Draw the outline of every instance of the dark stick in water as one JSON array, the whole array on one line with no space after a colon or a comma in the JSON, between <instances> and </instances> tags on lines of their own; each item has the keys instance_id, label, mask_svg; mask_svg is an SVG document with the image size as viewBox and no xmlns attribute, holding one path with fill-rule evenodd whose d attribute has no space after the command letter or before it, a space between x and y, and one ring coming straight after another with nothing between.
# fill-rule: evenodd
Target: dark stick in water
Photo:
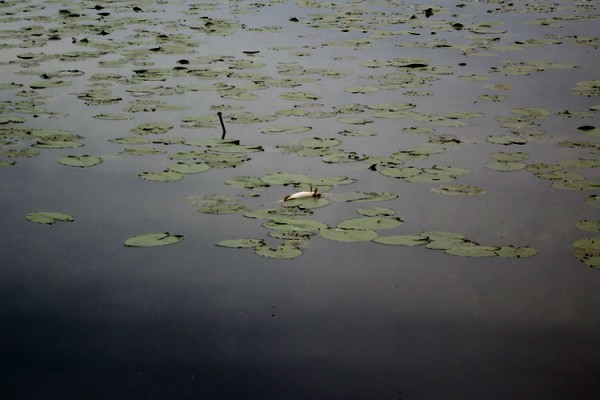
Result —
<instances>
[{"instance_id":1,"label":"dark stick in water","mask_svg":"<svg viewBox=\"0 0 600 400\"><path fill-rule=\"evenodd\" d=\"M219 118L222 129L222 139L224 139L226 134L226 131L224 123L221 112L217 112L217 114Z\"/></svg>"}]
</instances>

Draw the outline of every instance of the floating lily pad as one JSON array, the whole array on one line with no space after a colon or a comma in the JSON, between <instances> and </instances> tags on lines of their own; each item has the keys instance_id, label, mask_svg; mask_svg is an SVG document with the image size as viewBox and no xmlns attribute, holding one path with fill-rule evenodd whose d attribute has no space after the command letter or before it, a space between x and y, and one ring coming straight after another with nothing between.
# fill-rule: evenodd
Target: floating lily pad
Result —
<instances>
[{"instance_id":1,"label":"floating lily pad","mask_svg":"<svg viewBox=\"0 0 600 400\"><path fill-rule=\"evenodd\" d=\"M159 172L143 172L139 174L140 177L146 180L158 182L173 182L181 180L185 176L181 173L170 170L166 170Z\"/></svg>"},{"instance_id":2,"label":"floating lily pad","mask_svg":"<svg viewBox=\"0 0 600 400\"><path fill-rule=\"evenodd\" d=\"M91 167L102 163L102 159L101 157L86 155L78 156L74 156L70 155L62 158L57 161L62 164L67 166L84 168L87 167Z\"/></svg>"},{"instance_id":3,"label":"floating lily pad","mask_svg":"<svg viewBox=\"0 0 600 400\"><path fill-rule=\"evenodd\" d=\"M523 247L515 247L511 245L509 246L502 246L495 252L497 256L504 257L526 258L534 256L538 253L536 249L532 247L527 246Z\"/></svg>"},{"instance_id":4,"label":"floating lily pad","mask_svg":"<svg viewBox=\"0 0 600 400\"><path fill-rule=\"evenodd\" d=\"M326 138L314 137L314 138L302 140L300 143L303 147L312 148L327 148L339 145L341 142L340 140L333 138Z\"/></svg>"},{"instance_id":5,"label":"floating lily pad","mask_svg":"<svg viewBox=\"0 0 600 400\"><path fill-rule=\"evenodd\" d=\"M476 186L468 185L442 185L436 188L432 188L431 191L440 194L456 196L468 196L481 195L485 194L485 190L480 187Z\"/></svg>"},{"instance_id":6,"label":"floating lily pad","mask_svg":"<svg viewBox=\"0 0 600 400\"><path fill-rule=\"evenodd\" d=\"M306 92L286 92L278 96L281 98L287 100L303 101L306 100L317 100L321 98L320 96L312 93Z\"/></svg>"},{"instance_id":7,"label":"floating lily pad","mask_svg":"<svg viewBox=\"0 0 600 400\"><path fill-rule=\"evenodd\" d=\"M337 225L338 228L347 229L355 229L370 230L387 229L394 228L400 225L405 221L397 217L366 216L347 220Z\"/></svg>"},{"instance_id":8,"label":"floating lily pad","mask_svg":"<svg viewBox=\"0 0 600 400\"><path fill-rule=\"evenodd\" d=\"M573 255L577 258L583 263L593 268L600 268L600 237L590 237L576 241L573 245L574 248Z\"/></svg>"},{"instance_id":9,"label":"floating lily pad","mask_svg":"<svg viewBox=\"0 0 600 400\"><path fill-rule=\"evenodd\" d=\"M30 213L26 216L27 220L35 223L48 224L53 224L56 222L70 222L74 221L74 217L68 214L57 212L33 212L35 213Z\"/></svg>"},{"instance_id":10,"label":"floating lily pad","mask_svg":"<svg viewBox=\"0 0 600 400\"><path fill-rule=\"evenodd\" d=\"M287 218L283 217L277 217L263 224L263 226L269 229L288 231L304 231L315 232L326 227L324 223L317 221L306 219L290 217Z\"/></svg>"},{"instance_id":11,"label":"floating lily pad","mask_svg":"<svg viewBox=\"0 0 600 400\"><path fill-rule=\"evenodd\" d=\"M274 248L265 245L263 246L257 246L255 249L255 253L264 257L270 258L281 259L291 259L296 258L302 255L303 251L293 244L289 244L284 243Z\"/></svg>"},{"instance_id":12,"label":"floating lily pad","mask_svg":"<svg viewBox=\"0 0 600 400\"><path fill-rule=\"evenodd\" d=\"M335 201L348 202L371 202L384 201L394 199L398 197L397 195L385 192L368 192L357 191L353 192L339 193L335 195L331 198Z\"/></svg>"},{"instance_id":13,"label":"floating lily pad","mask_svg":"<svg viewBox=\"0 0 600 400\"><path fill-rule=\"evenodd\" d=\"M498 247L477 245L470 243L469 244L457 246L454 246L444 251L448 254L457 256L474 257L488 257L497 256L496 252L500 250Z\"/></svg>"},{"instance_id":14,"label":"floating lily pad","mask_svg":"<svg viewBox=\"0 0 600 400\"><path fill-rule=\"evenodd\" d=\"M251 189L263 186L268 186L263 182L261 178L253 177L245 177L236 177L228 179L224 182L229 185Z\"/></svg>"},{"instance_id":15,"label":"floating lily pad","mask_svg":"<svg viewBox=\"0 0 600 400\"><path fill-rule=\"evenodd\" d=\"M295 185L304 183L309 184L312 180L308 177L300 174L280 172L272 173L266 175L261 178L262 182L267 185L286 185L293 184Z\"/></svg>"},{"instance_id":16,"label":"floating lily pad","mask_svg":"<svg viewBox=\"0 0 600 400\"><path fill-rule=\"evenodd\" d=\"M491 161L486 164L486 167L489 169L501 172L509 172L521 170L526 168L527 164L521 162L513 161Z\"/></svg>"},{"instance_id":17,"label":"floating lily pad","mask_svg":"<svg viewBox=\"0 0 600 400\"><path fill-rule=\"evenodd\" d=\"M246 207L238 203L236 199L227 196L219 195L204 194L202 195L194 195L186 197L186 201L192 205L197 207L201 213L210 214L232 214L247 211Z\"/></svg>"},{"instance_id":18,"label":"floating lily pad","mask_svg":"<svg viewBox=\"0 0 600 400\"><path fill-rule=\"evenodd\" d=\"M385 207L368 207L366 208L361 208L357 209L357 213L363 216L368 217L390 217L395 215L396 211L393 209Z\"/></svg>"},{"instance_id":19,"label":"floating lily pad","mask_svg":"<svg viewBox=\"0 0 600 400\"><path fill-rule=\"evenodd\" d=\"M204 172L212 168L207 164L202 162L190 163L180 162L176 162L178 163L171 164L167 167L169 171L172 171L181 174L192 174Z\"/></svg>"},{"instance_id":20,"label":"floating lily pad","mask_svg":"<svg viewBox=\"0 0 600 400\"><path fill-rule=\"evenodd\" d=\"M375 231L367 229L346 229L338 227L327 227L320 230L319 232L321 236L327 239L332 240L344 242L361 242L370 241L376 238L377 234Z\"/></svg>"},{"instance_id":21,"label":"floating lily pad","mask_svg":"<svg viewBox=\"0 0 600 400\"><path fill-rule=\"evenodd\" d=\"M510 145L514 144L519 145L525 145L528 141L527 139L519 136L513 135L491 135L486 138L487 141L494 144L505 145Z\"/></svg>"},{"instance_id":22,"label":"floating lily pad","mask_svg":"<svg viewBox=\"0 0 600 400\"><path fill-rule=\"evenodd\" d=\"M244 238L246 239L239 239L223 240L215 244L218 246L230 248L255 248L261 246L265 246L265 241L262 239Z\"/></svg>"},{"instance_id":23,"label":"floating lily pad","mask_svg":"<svg viewBox=\"0 0 600 400\"><path fill-rule=\"evenodd\" d=\"M173 234L168 233L170 232L163 232L161 233L150 233L133 236L127 239L124 243L125 246L130 247L153 247L174 244L179 242L184 239L183 235Z\"/></svg>"},{"instance_id":24,"label":"floating lily pad","mask_svg":"<svg viewBox=\"0 0 600 400\"><path fill-rule=\"evenodd\" d=\"M299 126L295 127L274 127L268 128L261 130L261 133L266 134L293 134L306 132L311 130L313 129L309 126Z\"/></svg>"},{"instance_id":25,"label":"floating lily pad","mask_svg":"<svg viewBox=\"0 0 600 400\"><path fill-rule=\"evenodd\" d=\"M372 240L374 242L388 245L409 246L423 245L429 242L428 238L418 235L394 235L392 236L380 236Z\"/></svg>"}]
</instances>

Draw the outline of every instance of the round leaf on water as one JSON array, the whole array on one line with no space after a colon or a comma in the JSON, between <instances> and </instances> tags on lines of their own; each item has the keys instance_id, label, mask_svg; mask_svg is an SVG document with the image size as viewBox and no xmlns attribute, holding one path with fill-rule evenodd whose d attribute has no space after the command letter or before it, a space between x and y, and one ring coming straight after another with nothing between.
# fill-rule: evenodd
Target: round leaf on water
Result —
<instances>
[{"instance_id":1,"label":"round leaf on water","mask_svg":"<svg viewBox=\"0 0 600 400\"><path fill-rule=\"evenodd\" d=\"M300 143L303 147L319 149L317 148L327 148L339 145L341 142L340 140L333 138L324 138L314 137L314 138L302 140Z\"/></svg>"},{"instance_id":2,"label":"round leaf on water","mask_svg":"<svg viewBox=\"0 0 600 400\"><path fill-rule=\"evenodd\" d=\"M320 230L319 232L321 236L327 239L332 240L344 242L358 242L371 241L377 237L377 233L373 230L357 229L345 229L337 227L327 227Z\"/></svg>"},{"instance_id":3,"label":"round leaf on water","mask_svg":"<svg viewBox=\"0 0 600 400\"><path fill-rule=\"evenodd\" d=\"M382 217L375 216L371 217L361 217L347 220L337 225L338 228L347 229L374 230L394 228L402 224L403 220L397 217Z\"/></svg>"},{"instance_id":4,"label":"round leaf on water","mask_svg":"<svg viewBox=\"0 0 600 400\"><path fill-rule=\"evenodd\" d=\"M344 130L337 133L343 136L364 137L373 136L377 135L377 133L372 131L364 130Z\"/></svg>"},{"instance_id":5,"label":"round leaf on water","mask_svg":"<svg viewBox=\"0 0 600 400\"><path fill-rule=\"evenodd\" d=\"M313 231L315 232L327 226L321 222L312 220L297 218L283 218L279 217L281 218L276 218L263 224L264 227L270 229L290 231Z\"/></svg>"},{"instance_id":6,"label":"round leaf on water","mask_svg":"<svg viewBox=\"0 0 600 400\"><path fill-rule=\"evenodd\" d=\"M379 89L375 86L361 85L363 86L352 86L344 88L344 92L355 94L362 94L373 93L379 91Z\"/></svg>"},{"instance_id":7,"label":"round leaf on water","mask_svg":"<svg viewBox=\"0 0 600 400\"><path fill-rule=\"evenodd\" d=\"M586 199L586 203L591 206L596 208L600 208L600 195L591 195Z\"/></svg>"},{"instance_id":8,"label":"round leaf on water","mask_svg":"<svg viewBox=\"0 0 600 400\"><path fill-rule=\"evenodd\" d=\"M600 220L580 220L576 225L578 228L586 231L595 232L600 232Z\"/></svg>"},{"instance_id":9,"label":"round leaf on water","mask_svg":"<svg viewBox=\"0 0 600 400\"><path fill-rule=\"evenodd\" d=\"M216 243L217 246L231 248L255 248L259 246L264 246L266 242L262 239L258 239L247 238L243 239L239 239L225 240Z\"/></svg>"},{"instance_id":10,"label":"round leaf on water","mask_svg":"<svg viewBox=\"0 0 600 400\"><path fill-rule=\"evenodd\" d=\"M124 243L125 246L130 247L153 247L167 245L177 243L183 240L183 235L170 234L169 232L164 232L160 233L151 233L138 235L128 238Z\"/></svg>"},{"instance_id":11,"label":"round leaf on water","mask_svg":"<svg viewBox=\"0 0 600 400\"><path fill-rule=\"evenodd\" d=\"M496 252L497 255L501 257L507 257L524 258L531 257L537 254L537 249L530 247L516 247L512 246L501 246Z\"/></svg>"},{"instance_id":12,"label":"round leaf on water","mask_svg":"<svg viewBox=\"0 0 600 400\"><path fill-rule=\"evenodd\" d=\"M528 154L523 152L515 152L511 153L505 152L497 152L492 155L492 156L496 161L503 162L512 162L523 161L527 159L528 158Z\"/></svg>"},{"instance_id":13,"label":"round leaf on water","mask_svg":"<svg viewBox=\"0 0 600 400\"><path fill-rule=\"evenodd\" d=\"M266 186L261 179L256 177L236 177L230 178L224 182L228 185L245 188L252 189L258 187Z\"/></svg>"},{"instance_id":14,"label":"round leaf on water","mask_svg":"<svg viewBox=\"0 0 600 400\"><path fill-rule=\"evenodd\" d=\"M221 195L204 194L202 195L194 195L186 197L186 201L194 206L198 207L200 212L207 214L230 214L247 211L245 207L237 202L234 198Z\"/></svg>"},{"instance_id":15,"label":"round leaf on water","mask_svg":"<svg viewBox=\"0 0 600 400\"><path fill-rule=\"evenodd\" d=\"M491 135L486 138L487 141L494 144L505 145L510 145L514 144L519 145L525 145L528 141L527 139L514 135Z\"/></svg>"},{"instance_id":16,"label":"round leaf on water","mask_svg":"<svg viewBox=\"0 0 600 400\"><path fill-rule=\"evenodd\" d=\"M139 174L140 177L146 180L160 182L174 182L183 179L183 174L174 171L168 170L156 173L152 172L143 172Z\"/></svg>"},{"instance_id":17,"label":"round leaf on water","mask_svg":"<svg viewBox=\"0 0 600 400\"><path fill-rule=\"evenodd\" d=\"M261 133L266 134L291 134L307 132L313 129L309 126L300 126L298 127L276 127L266 128L262 130L261 129Z\"/></svg>"},{"instance_id":18,"label":"round leaf on water","mask_svg":"<svg viewBox=\"0 0 600 400\"><path fill-rule=\"evenodd\" d=\"M394 199L398 197L397 195L389 193L383 192L366 192L357 191L353 192L339 193L335 195L331 198L335 201L348 202L369 202L384 201Z\"/></svg>"},{"instance_id":19,"label":"round leaf on water","mask_svg":"<svg viewBox=\"0 0 600 400\"><path fill-rule=\"evenodd\" d=\"M298 174L281 172L274 172L276 173L267 174L261 178L262 182L267 185L279 185L300 184L305 183L307 184L311 182L310 178L306 176Z\"/></svg>"},{"instance_id":20,"label":"round leaf on water","mask_svg":"<svg viewBox=\"0 0 600 400\"><path fill-rule=\"evenodd\" d=\"M311 214L311 211L303 209L293 208L288 208L281 207L277 208L260 209L248 212L244 214L245 217L264 220L277 220L283 218L288 218L293 217L298 218L307 216Z\"/></svg>"},{"instance_id":21,"label":"round leaf on water","mask_svg":"<svg viewBox=\"0 0 600 400\"><path fill-rule=\"evenodd\" d=\"M496 252L500 249L497 247L468 244L466 245L461 245L452 247L444 251L448 254L457 256L474 257L486 257L497 256Z\"/></svg>"},{"instance_id":22,"label":"round leaf on water","mask_svg":"<svg viewBox=\"0 0 600 400\"><path fill-rule=\"evenodd\" d=\"M393 236L380 236L374 239L373 238L373 242L389 245L410 246L423 245L428 243L428 239L422 236L418 235L395 235Z\"/></svg>"},{"instance_id":23,"label":"round leaf on water","mask_svg":"<svg viewBox=\"0 0 600 400\"><path fill-rule=\"evenodd\" d=\"M365 208L361 208L357 209L357 213L366 217L387 217L395 215L396 211L390 208L384 207L369 207Z\"/></svg>"},{"instance_id":24,"label":"round leaf on water","mask_svg":"<svg viewBox=\"0 0 600 400\"><path fill-rule=\"evenodd\" d=\"M67 156L60 159L57 161L60 163L67 166L84 168L85 167L91 167L99 164L102 162L102 158L94 156L84 155L82 156Z\"/></svg>"},{"instance_id":25,"label":"round leaf on water","mask_svg":"<svg viewBox=\"0 0 600 400\"><path fill-rule=\"evenodd\" d=\"M600 166L600 161L593 159L571 159L569 160L563 160L558 163L559 166L565 168L594 168Z\"/></svg>"},{"instance_id":26,"label":"round leaf on water","mask_svg":"<svg viewBox=\"0 0 600 400\"><path fill-rule=\"evenodd\" d=\"M596 268L600 268L600 237L592 237L579 240L573 243L574 250L573 255L577 258L583 263L591 267Z\"/></svg>"},{"instance_id":27,"label":"round leaf on water","mask_svg":"<svg viewBox=\"0 0 600 400\"><path fill-rule=\"evenodd\" d=\"M526 168L527 164L521 162L513 161L491 161L486 164L486 167L489 169L501 172L509 172L521 170Z\"/></svg>"},{"instance_id":28,"label":"round leaf on water","mask_svg":"<svg viewBox=\"0 0 600 400\"><path fill-rule=\"evenodd\" d=\"M57 212L36 212L30 213L26 216L26 219L32 222L36 223L49 224L53 224L58 221L63 222L70 222L74 221L74 217L68 214L61 213Z\"/></svg>"},{"instance_id":29,"label":"round leaf on water","mask_svg":"<svg viewBox=\"0 0 600 400\"><path fill-rule=\"evenodd\" d=\"M442 185L436 188L432 188L431 191L440 194L457 196L476 195L481 195L485 194L485 190L480 187L476 186L466 185Z\"/></svg>"},{"instance_id":30,"label":"round leaf on water","mask_svg":"<svg viewBox=\"0 0 600 400\"><path fill-rule=\"evenodd\" d=\"M311 100L317 100L321 97L317 95L312 93L304 92L286 92L282 94L279 97L286 100L300 101Z\"/></svg>"},{"instance_id":31,"label":"round leaf on water","mask_svg":"<svg viewBox=\"0 0 600 400\"><path fill-rule=\"evenodd\" d=\"M255 248L255 253L264 257L270 258L281 259L291 259L296 258L302 255L303 251L294 245L284 243L274 248L265 245L263 246L259 246Z\"/></svg>"},{"instance_id":32,"label":"round leaf on water","mask_svg":"<svg viewBox=\"0 0 600 400\"><path fill-rule=\"evenodd\" d=\"M400 168L394 167L380 167L376 170L381 174L390 177L403 179L413 177L422 174L422 169L415 167L412 166L408 167L404 167Z\"/></svg>"},{"instance_id":33,"label":"round leaf on water","mask_svg":"<svg viewBox=\"0 0 600 400\"><path fill-rule=\"evenodd\" d=\"M176 162L178 163L171 164L167 167L169 171L175 172L181 174L192 174L204 172L210 169L210 166L204 163L200 162L190 164L182 162Z\"/></svg>"}]
</instances>

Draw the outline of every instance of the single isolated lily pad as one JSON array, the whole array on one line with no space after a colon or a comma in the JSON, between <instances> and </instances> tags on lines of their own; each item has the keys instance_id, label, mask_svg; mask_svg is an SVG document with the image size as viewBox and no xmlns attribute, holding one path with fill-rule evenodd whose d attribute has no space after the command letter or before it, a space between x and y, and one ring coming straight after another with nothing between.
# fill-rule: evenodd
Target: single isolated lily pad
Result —
<instances>
[{"instance_id":1,"label":"single isolated lily pad","mask_svg":"<svg viewBox=\"0 0 600 400\"><path fill-rule=\"evenodd\" d=\"M171 234L168 232L164 232L160 233L151 233L138 235L128 238L124 243L125 246L130 247L153 247L167 245L177 243L184 239L183 235Z\"/></svg>"},{"instance_id":2,"label":"single isolated lily pad","mask_svg":"<svg viewBox=\"0 0 600 400\"><path fill-rule=\"evenodd\" d=\"M85 155L79 156L75 156L71 155L62 158L58 160L59 163L66 166L85 168L86 167L91 167L102 163L102 158L95 156Z\"/></svg>"},{"instance_id":3,"label":"single isolated lily pad","mask_svg":"<svg viewBox=\"0 0 600 400\"><path fill-rule=\"evenodd\" d=\"M74 222L74 217L68 214L57 212L35 212L27 214L26 219L30 221L35 223L48 224L53 224L56 222Z\"/></svg>"}]
</instances>

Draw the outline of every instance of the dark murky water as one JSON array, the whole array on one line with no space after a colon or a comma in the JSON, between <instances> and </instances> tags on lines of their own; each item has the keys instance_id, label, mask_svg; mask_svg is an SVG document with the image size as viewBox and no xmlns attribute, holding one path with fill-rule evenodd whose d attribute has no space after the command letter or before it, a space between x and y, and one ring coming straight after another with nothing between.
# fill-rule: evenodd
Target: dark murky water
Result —
<instances>
[{"instance_id":1,"label":"dark murky water","mask_svg":"<svg viewBox=\"0 0 600 400\"><path fill-rule=\"evenodd\" d=\"M500 172L485 168L495 152L527 152L527 165L577 159L598 160L598 134L585 135L577 127L598 125L598 97L572 94L576 82L597 79L597 40L581 45L575 40L596 35L597 3L567 0L548 8L546 2L431 2L433 15L426 17L427 6L406 2L332 2L313 9L307 2L273 1L260 8L250 2L55 2L3 2L0 57L1 84L17 83L23 86L1 89L2 116L22 117L22 122L3 121L0 160L17 162L0 169L0 241L0 394L7 399L111 398L192 399L504 399L508 398L591 399L600 396L597 376L600 326L598 272L573 256L573 242L599 234L576 228L578 220L598 220L598 208L588 203L599 187L565 191L525 170ZM415 235L425 231L459 232L480 243L493 246L532 246L538 253L529 258L460 257L425 248L331 241L317 235L304 245L302 256L289 260L265 259L248 249L236 250L214 246L221 240L251 237L277 244L260 221L242 216L201 214L184 199L192 194L231 195L251 210L281 206L277 201L294 189L279 185L253 190L259 197L241 197L251 191L223 183L234 176L262 176L282 170L314 177L349 176L357 182L332 188L331 194L352 191L395 193L397 199L372 203L335 202L314 211L310 218L333 226L356 215L357 207L391 207L405 223L383 235ZM220 136L220 128L182 128L186 116L215 115L217 105L241 106L259 116L294 108L324 111L342 105L411 102L423 116L475 111L483 114L456 128L418 120L374 118L372 109L349 116L374 119L365 126L344 124L337 119L283 116L272 122L235 124L235 110L224 109L229 137L264 147L238 168L214 168L172 183L148 182L137 175L143 171L161 171L173 162L168 157L190 146L146 144L167 151L163 155L120 156L125 146L108 140L132 135L131 130L145 122L170 122L175 128L164 136L194 139ZM369 162L325 163L320 158L281 153L277 145L292 145L311 137L337 137L343 149L362 155L385 157L445 134L457 136L462 143L407 166L449 165L471 170L454 183L483 187L484 196L445 196L431 191L438 183L413 183L368 170ZM240 74L253 73L276 78L298 78L280 72L288 64L349 72L338 79L317 72L301 76L319 79L290 89L273 86L252 90L259 100L232 100L215 91L188 91L175 95L136 97L126 90L143 86L252 84ZM448 74L419 71L416 76L437 78L427 85L390 87L366 76L398 72L395 67L366 68L365 60L425 57L430 66L451 68ZM14 158L9 152L36 144L6 132L18 128L64 130L83 137L80 148L42 149L36 158ZM179 66L229 70L216 78L173 76L157 81L137 81L133 70ZM166 231L185 235L176 245L144 249L124 247L123 242L135 234ZM493 72L507 63L541 60L574 65L578 68L546 68L513 75ZM498 117L515 117L514 108L542 108L550 114L520 121L538 126L505 128ZM48 226L28 222L25 216L35 211L60 211L74 216L76 221ZM68 70L83 71L68 87L31 89L48 74ZM188 106L187 110L123 111L141 98ZM101 156L104 162L91 168L71 168L56 162L64 156L87 154ZM76 96L92 89L106 89L121 100L105 105L87 105ZM261 69L236 69L222 61L205 65L207 54L265 64ZM200 42L168 55L160 33ZM106 52L97 58L67 61L41 57L97 49ZM307 91L322 96L310 106L278 97L288 91ZM502 146L486 141L489 135L512 134L529 139L525 145ZM260 131L275 126L312 126L311 132L268 136ZM225 20L237 24L228 31L208 36L199 27ZM19 109L15 102L35 98L51 115ZM598 168L575 168L584 182L598 183ZM371 137L347 137L336 134L345 129L368 129L377 133ZM343 90L356 85L376 86L378 92L356 95ZM115 113L131 115L131 120L100 120L93 116ZM339 46L346 39L369 39L364 48ZM432 135L407 133L409 127L435 128ZM479 98L485 94L507 96L497 103ZM124 80L93 77L101 72L121 75ZM484 75L487 81L466 81L459 76ZM164 47L135 57L134 49ZM123 59L123 65L106 67L98 63ZM68 26L49 41L49 29ZM410 96L410 90L428 91L428 96ZM566 140L578 142L577 148L560 146ZM486 85L510 85L509 90L491 89ZM394 36L379 38L377 33L394 31ZM100 43L121 45L103 50ZM105 35L92 27L105 25ZM260 50L254 57L242 51Z\"/></svg>"}]
</instances>

